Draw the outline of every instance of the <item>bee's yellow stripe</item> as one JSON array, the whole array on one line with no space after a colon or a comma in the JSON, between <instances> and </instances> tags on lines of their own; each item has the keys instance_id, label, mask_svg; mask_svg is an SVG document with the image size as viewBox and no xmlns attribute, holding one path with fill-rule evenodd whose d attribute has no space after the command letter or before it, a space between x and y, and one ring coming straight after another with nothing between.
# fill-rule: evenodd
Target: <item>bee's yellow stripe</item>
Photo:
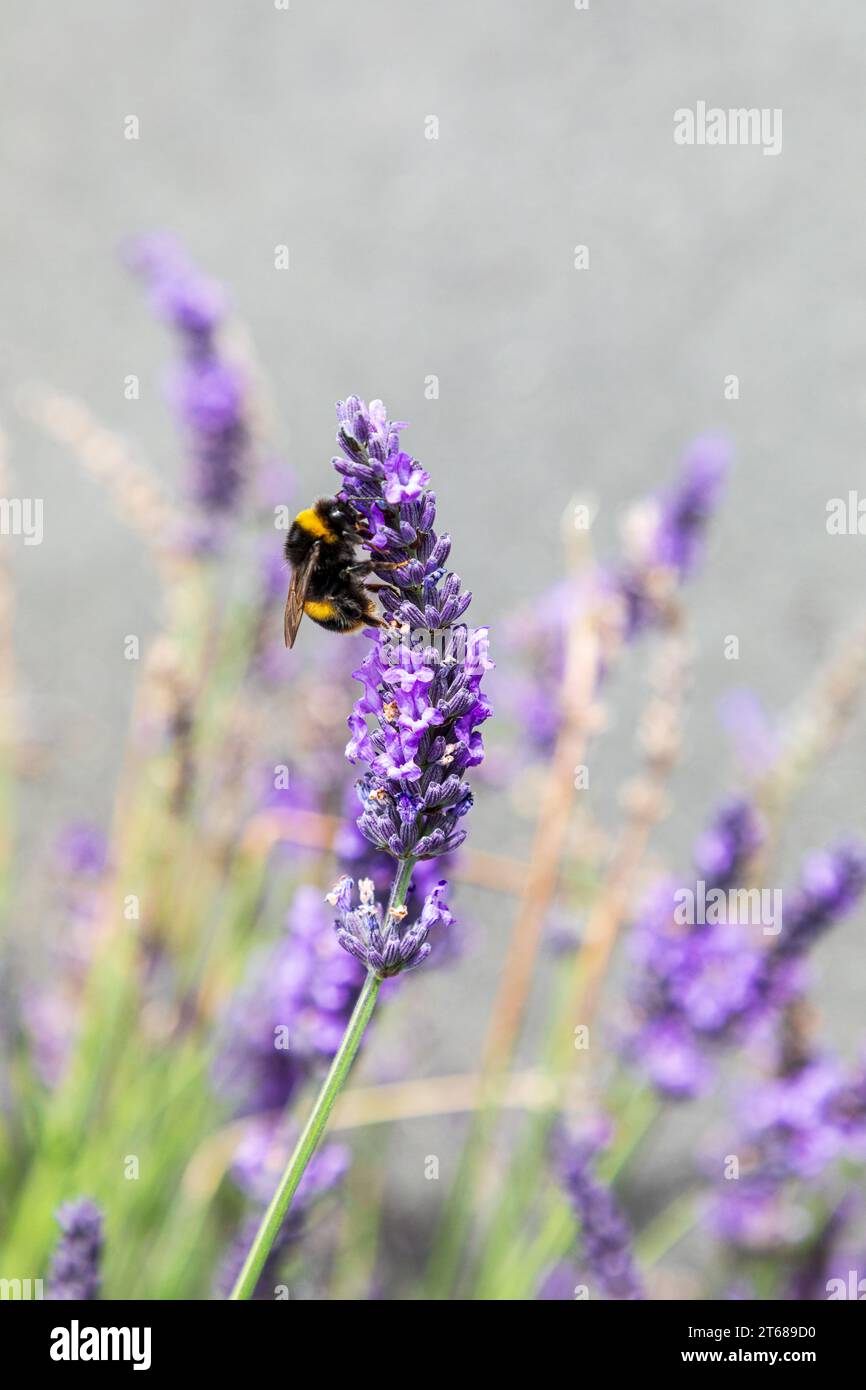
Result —
<instances>
[{"instance_id":1,"label":"bee's yellow stripe","mask_svg":"<svg viewBox=\"0 0 866 1390\"><path fill-rule=\"evenodd\" d=\"M321 519L314 509L310 508L302 511L296 516L295 521L305 531L327 542L334 542L337 538L334 534Z\"/></svg>"},{"instance_id":2,"label":"bee's yellow stripe","mask_svg":"<svg viewBox=\"0 0 866 1390\"><path fill-rule=\"evenodd\" d=\"M304 605L304 610L307 615L314 620L319 621L326 620L335 616L335 611L333 605L328 601L323 601L307 600Z\"/></svg>"}]
</instances>

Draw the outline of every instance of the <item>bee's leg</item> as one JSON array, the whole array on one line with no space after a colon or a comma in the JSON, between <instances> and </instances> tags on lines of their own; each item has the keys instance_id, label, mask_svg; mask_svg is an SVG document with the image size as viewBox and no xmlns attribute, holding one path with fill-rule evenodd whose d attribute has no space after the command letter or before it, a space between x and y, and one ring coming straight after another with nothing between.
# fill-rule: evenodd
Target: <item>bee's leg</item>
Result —
<instances>
[{"instance_id":1,"label":"bee's leg","mask_svg":"<svg viewBox=\"0 0 866 1390\"><path fill-rule=\"evenodd\" d=\"M354 563L343 570L341 574L351 576L361 576L369 574L375 570L393 570L401 568L408 564L408 560L400 562L379 562L369 559Z\"/></svg>"},{"instance_id":2,"label":"bee's leg","mask_svg":"<svg viewBox=\"0 0 866 1390\"><path fill-rule=\"evenodd\" d=\"M377 593L383 590L387 590L402 595L402 591L395 585L382 581L384 582L366 583L364 587L366 591L372 593Z\"/></svg>"}]
</instances>

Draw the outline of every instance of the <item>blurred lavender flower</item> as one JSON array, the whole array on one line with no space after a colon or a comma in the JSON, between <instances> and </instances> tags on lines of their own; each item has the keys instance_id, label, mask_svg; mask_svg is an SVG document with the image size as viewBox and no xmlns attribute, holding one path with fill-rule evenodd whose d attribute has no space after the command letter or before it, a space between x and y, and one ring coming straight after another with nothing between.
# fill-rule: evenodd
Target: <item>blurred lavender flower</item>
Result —
<instances>
[{"instance_id":1,"label":"blurred lavender flower","mask_svg":"<svg viewBox=\"0 0 866 1390\"><path fill-rule=\"evenodd\" d=\"M668 1100L687 1100L705 1093L713 1078L714 1072L705 1049L695 1034L684 1021L662 1013L657 1017L650 1016L631 1040L629 1055L647 1076L660 1094Z\"/></svg>"},{"instance_id":2,"label":"blurred lavender flower","mask_svg":"<svg viewBox=\"0 0 866 1390\"><path fill-rule=\"evenodd\" d=\"M781 931L769 948L760 953L752 998L738 1010L733 1010L723 1026L728 1040L743 1036L750 1027L795 1001L803 994L806 982L804 971L805 959L817 941L858 903L866 887L866 850L856 843L846 843L829 850L814 851L805 859L799 890L786 895ZM741 933L745 940L745 929L741 927Z\"/></svg>"},{"instance_id":3,"label":"blurred lavender flower","mask_svg":"<svg viewBox=\"0 0 866 1390\"><path fill-rule=\"evenodd\" d=\"M791 901L786 899L783 929L769 962L770 973L778 969L781 964L806 953L821 936L856 905L866 887L866 851L860 844L848 843L831 850L814 851L807 857L803 868L800 889Z\"/></svg>"},{"instance_id":4,"label":"blurred lavender flower","mask_svg":"<svg viewBox=\"0 0 866 1390\"><path fill-rule=\"evenodd\" d=\"M106 870L108 857L108 842L103 831L90 823L78 822L68 826L58 838L56 850L58 870L61 874L77 877L100 878Z\"/></svg>"},{"instance_id":5,"label":"blurred lavender flower","mask_svg":"<svg viewBox=\"0 0 866 1390\"><path fill-rule=\"evenodd\" d=\"M337 939L341 946L376 975L384 979L420 965L433 949L427 938L434 926L450 927L454 920L444 901L445 881L438 883L426 898L420 915L411 926L404 927L403 922L409 911L404 907L389 910L387 922L383 922L383 908L376 898L372 879L361 880L358 885L359 903L357 907L352 906L354 882L344 877L326 899L337 912Z\"/></svg>"},{"instance_id":6,"label":"blurred lavender flower","mask_svg":"<svg viewBox=\"0 0 866 1390\"><path fill-rule=\"evenodd\" d=\"M702 436L693 441L686 452L678 479L671 488L637 508L626 522L630 553L625 566L617 573L617 583L626 605L625 635L630 639L659 619L664 610L664 596L671 583L680 583L691 575L701 559L707 525L718 505L731 460L731 448L726 440L712 436Z\"/></svg>"},{"instance_id":7,"label":"blurred lavender flower","mask_svg":"<svg viewBox=\"0 0 866 1390\"><path fill-rule=\"evenodd\" d=\"M859 1192L849 1191L829 1206L806 1248L800 1255L784 1296L793 1301L817 1301L854 1297L860 1299L866 1291L866 1253L862 1247L858 1250L854 1230L862 1218L862 1202Z\"/></svg>"},{"instance_id":8,"label":"blurred lavender flower","mask_svg":"<svg viewBox=\"0 0 866 1390\"><path fill-rule=\"evenodd\" d=\"M866 1256L851 1247L849 1229L856 1204L854 1193L847 1193L827 1215L798 1262L784 1295L790 1301L824 1301L844 1290L843 1297L849 1298L852 1272L858 1296L862 1297L860 1289L866 1289L860 1282L866 1272Z\"/></svg>"},{"instance_id":9,"label":"blurred lavender flower","mask_svg":"<svg viewBox=\"0 0 866 1390\"><path fill-rule=\"evenodd\" d=\"M741 1107L741 1130L750 1149L760 1152L760 1171L765 1179L776 1182L789 1177L813 1178L839 1156L845 1146L845 1137L832 1112L832 1102L841 1090L843 1082L842 1070L836 1058L816 1057L790 1074L782 1075L751 1090Z\"/></svg>"},{"instance_id":10,"label":"blurred lavender flower","mask_svg":"<svg viewBox=\"0 0 866 1390\"><path fill-rule=\"evenodd\" d=\"M586 1282L579 1274L576 1264L562 1260L546 1273L540 1283L537 1295L537 1301L571 1301L575 1299L577 1289Z\"/></svg>"},{"instance_id":11,"label":"blurred lavender flower","mask_svg":"<svg viewBox=\"0 0 866 1390\"><path fill-rule=\"evenodd\" d=\"M100 1265L103 1246L102 1212L92 1200L81 1198L63 1205L55 1215L62 1232L53 1256L47 1296L48 1300L65 1301L89 1301L97 1298L100 1285Z\"/></svg>"},{"instance_id":12,"label":"blurred lavender flower","mask_svg":"<svg viewBox=\"0 0 866 1390\"><path fill-rule=\"evenodd\" d=\"M749 801L735 798L723 805L708 828L700 835L693 848L693 858L696 869L709 888L727 889L741 880L750 861L763 844L766 832L760 817Z\"/></svg>"},{"instance_id":13,"label":"blurred lavender flower","mask_svg":"<svg viewBox=\"0 0 866 1390\"><path fill-rule=\"evenodd\" d=\"M126 263L146 282L154 311L178 333L183 357L168 378L168 397L186 435L193 464L190 493L210 523L233 512L244 478L249 440L247 421L247 384L238 366L225 357L217 339L226 314L224 291L197 268L180 244L172 236L157 234L136 238L126 249ZM193 542L205 547L215 534L202 525Z\"/></svg>"},{"instance_id":14,"label":"blurred lavender flower","mask_svg":"<svg viewBox=\"0 0 866 1390\"><path fill-rule=\"evenodd\" d=\"M728 1181L707 1210L707 1220L713 1235L723 1243L744 1252L762 1253L788 1251L807 1238L810 1228L809 1213L802 1201L776 1183L754 1176Z\"/></svg>"},{"instance_id":15,"label":"blurred lavender flower","mask_svg":"<svg viewBox=\"0 0 866 1390\"><path fill-rule=\"evenodd\" d=\"M262 816L266 819L275 853L288 864L300 869L322 852L315 835L307 837L304 828L306 818L321 816L328 805L330 786L329 770L305 762L303 769L295 762L287 758L285 762L254 769L250 781L250 804L253 821ZM303 720L298 711L293 722L295 727Z\"/></svg>"},{"instance_id":16,"label":"blurred lavender flower","mask_svg":"<svg viewBox=\"0 0 866 1390\"><path fill-rule=\"evenodd\" d=\"M760 777L770 770L778 759L781 749L781 739L778 731L758 697L748 689L736 689L727 693L719 703L721 720L739 761L751 777Z\"/></svg>"},{"instance_id":17,"label":"blurred lavender flower","mask_svg":"<svg viewBox=\"0 0 866 1390\"><path fill-rule=\"evenodd\" d=\"M529 746L544 755L552 749L562 720L560 690L565 674L565 655L569 629L583 609L609 614L604 656L597 676L600 684L620 640L632 641L650 628L665 624L670 590L688 578L700 560L706 528L718 504L732 454L726 441L707 436L696 439L688 448L676 483L667 491L638 503L625 518L626 559L617 567L598 566L586 574L557 583L529 611L519 614L510 626L509 644L523 655L527 674L516 677L505 694Z\"/></svg>"},{"instance_id":18,"label":"blurred lavender flower","mask_svg":"<svg viewBox=\"0 0 866 1390\"><path fill-rule=\"evenodd\" d=\"M808 1057L799 1066L751 1089L740 1101L738 1151L745 1169L735 1181L726 1181L709 1212L715 1234L728 1243L746 1250L769 1250L799 1245L810 1236L815 1240L813 1212L821 1175L842 1159L861 1162L866 1154L866 1091L862 1070L850 1077L837 1057L819 1054ZM829 1232L824 1228L824 1245L829 1250Z\"/></svg>"},{"instance_id":19,"label":"blurred lavender flower","mask_svg":"<svg viewBox=\"0 0 866 1390\"><path fill-rule=\"evenodd\" d=\"M581 1229L581 1253L590 1276L596 1279L603 1294L608 1298L620 1300L639 1300L645 1297L632 1250L632 1233L628 1222L620 1210L613 1192L594 1175L593 1168L598 1146L598 1138L567 1139L560 1135L557 1141L557 1167Z\"/></svg>"},{"instance_id":20,"label":"blurred lavender flower","mask_svg":"<svg viewBox=\"0 0 866 1390\"><path fill-rule=\"evenodd\" d=\"M672 1098L688 1098L701 1092L712 1078L704 1044L751 1004L757 990L761 969L760 954L739 925L725 921L684 926L675 920L674 907L678 885L671 879L656 884L644 900L633 928L632 949L636 968L636 984L632 999L641 1022L629 1050L662 1093ZM724 805L694 847L695 867L702 876L707 891L729 889L741 879L764 837L763 823L747 801L732 801Z\"/></svg>"},{"instance_id":21,"label":"blurred lavender flower","mask_svg":"<svg viewBox=\"0 0 866 1390\"><path fill-rule=\"evenodd\" d=\"M21 1014L30 1040L37 1071L46 1085L52 1088L58 1084L64 1072L79 1026L83 987L90 958L103 878L108 867L108 841L102 830L86 822L75 822L65 828L58 837L54 853L54 871L59 884L63 929L58 941L51 943L48 964L21 994Z\"/></svg>"},{"instance_id":22,"label":"blurred lavender flower","mask_svg":"<svg viewBox=\"0 0 866 1390\"><path fill-rule=\"evenodd\" d=\"M205 340L201 345L203 353L207 351L209 337L222 323L226 308L225 293L219 285L198 270L177 238L169 233L157 232L133 238L124 249L126 261L130 269L141 276L148 288L151 305L156 315L189 339L189 349L195 353L201 339Z\"/></svg>"},{"instance_id":23,"label":"blurred lavender flower","mask_svg":"<svg viewBox=\"0 0 866 1390\"><path fill-rule=\"evenodd\" d=\"M223 1043L214 1070L215 1084L242 1115L281 1110L298 1090L336 1052L364 977L356 962L340 950L333 933L332 919L315 888L299 887L289 913L285 936L251 972L251 978L232 1003L225 1022Z\"/></svg>"},{"instance_id":24,"label":"blurred lavender flower","mask_svg":"<svg viewBox=\"0 0 866 1390\"><path fill-rule=\"evenodd\" d=\"M740 1040L799 996L803 988L802 961L816 940L857 903L866 885L866 852L857 845L843 845L833 850L817 852L807 857L799 891L785 897L780 933L767 948L760 945L747 922L728 920L727 906L720 910L718 920L685 925L675 918L676 885L671 879L657 885L644 901L633 930L633 950L638 973L632 999L641 1022L629 1045L629 1052L665 1096L687 1099L705 1089L712 1076L713 1049ZM729 891L741 880L763 839L762 823L746 801L725 806L695 847L695 866L705 874L705 888Z\"/></svg>"},{"instance_id":25,"label":"blurred lavender flower","mask_svg":"<svg viewBox=\"0 0 866 1390\"><path fill-rule=\"evenodd\" d=\"M545 592L537 603L516 613L507 624L506 640L510 650L519 657L522 670L514 668L503 691L503 698L520 728L526 745L543 756L553 750L562 720L562 690L565 673L567 640L570 626L582 612L595 606L601 597L604 577L599 570L588 576L583 575L559 581Z\"/></svg>"},{"instance_id":26,"label":"blurred lavender flower","mask_svg":"<svg viewBox=\"0 0 866 1390\"><path fill-rule=\"evenodd\" d=\"M731 461L731 448L727 440L713 436L701 436L690 445L682 462L680 476L673 487L661 495L658 501L658 519L654 540L654 561L674 569L681 580L693 571L702 554L707 524L717 507Z\"/></svg>"},{"instance_id":27,"label":"blurred lavender flower","mask_svg":"<svg viewBox=\"0 0 866 1390\"><path fill-rule=\"evenodd\" d=\"M270 1197L297 1139L297 1132L292 1122L287 1123L281 1115L257 1116L246 1125L245 1134L235 1154L232 1166L232 1175L240 1190L253 1202L264 1206ZM340 1185L348 1170L352 1153L344 1144L328 1143L316 1152L314 1159L305 1172L299 1188L302 1198L308 1202Z\"/></svg>"}]
</instances>

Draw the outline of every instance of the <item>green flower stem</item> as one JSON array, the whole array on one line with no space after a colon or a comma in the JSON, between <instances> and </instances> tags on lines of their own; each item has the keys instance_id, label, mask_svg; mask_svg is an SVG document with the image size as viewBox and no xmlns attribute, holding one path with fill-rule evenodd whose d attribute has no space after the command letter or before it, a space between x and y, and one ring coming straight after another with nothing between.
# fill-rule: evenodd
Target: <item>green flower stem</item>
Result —
<instances>
[{"instance_id":1,"label":"green flower stem","mask_svg":"<svg viewBox=\"0 0 866 1390\"><path fill-rule=\"evenodd\" d=\"M674 1199L640 1234L635 1241L635 1255L643 1267L652 1267L660 1260L693 1229L700 1216L700 1206L697 1194L692 1190Z\"/></svg>"},{"instance_id":2,"label":"green flower stem","mask_svg":"<svg viewBox=\"0 0 866 1390\"><path fill-rule=\"evenodd\" d=\"M322 1137L335 1102L348 1076L376 1002L382 979L369 972L330 1068L318 1095L311 1114L290 1158L271 1201L263 1217L230 1297L232 1301L251 1298L271 1249L285 1218L302 1177ZM415 860L402 860L391 891L385 923L393 909L403 906Z\"/></svg>"},{"instance_id":3,"label":"green flower stem","mask_svg":"<svg viewBox=\"0 0 866 1390\"><path fill-rule=\"evenodd\" d=\"M382 981L370 971L367 976L344 1035L305 1127L283 1173L278 1186L257 1231L240 1274L230 1296L231 1300L249 1299L253 1293L266 1260L286 1216L302 1176L318 1145L339 1092L347 1077L367 1024L371 1016Z\"/></svg>"}]
</instances>

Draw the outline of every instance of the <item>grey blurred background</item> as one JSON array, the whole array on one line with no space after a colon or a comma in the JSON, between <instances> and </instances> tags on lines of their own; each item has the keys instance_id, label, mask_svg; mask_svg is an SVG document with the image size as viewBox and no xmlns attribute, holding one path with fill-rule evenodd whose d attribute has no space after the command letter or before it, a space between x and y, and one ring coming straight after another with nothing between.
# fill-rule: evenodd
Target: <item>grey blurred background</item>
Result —
<instances>
[{"instance_id":1,"label":"grey blurred background","mask_svg":"<svg viewBox=\"0 0 866 1390\"><path fill-rule=\"evenodd\" d=\"M395 416L412 421L408 447L434 471L442 521L453 534L455 563L476 594L475 619L496 625L522 595L538 593L560 574L559 515L576 491L598 498L598 549L613 547L621 506L665 480L694 433L722 429L736 443L737 465L704 569L691 591L699 660L676 808L657 844L677 862L728 775L715 704L728 685L750 685L773 709L786 705L862 601L865 537L827 535L825 503L864 484L864 84L866 12L860 0L729 0L723 5L685 0L594 0L581 12L568 0L444 0L292 0L287 12L267 0L80 0L70 8L40 0L6 0L3 17L0 260L4 307L0 355L15 494L45 498L45 544L10 543L20 588L18 633L35 734L51 753L34 805L37 841L69 814L107 812L129 705L131 675L116 655L124 633L154 630L157 580L100 493L70 458L14 413L15 386L34 376L84 398L108 424L130 435L166 480L182 467L159 383L168 343L117 261L121 238L151 228L172 228L211 274L226 282L269 374L280 417L275 443L311 496L327 485L335 400L349 392L384 397ZM861 790L866 731L862 720L799 804L783 853L789 866L808 845L866 826ZM672 112L703 99L710 105L783 108L783 149L676 147ZM505 924L485 902L481 932L463 978L473 1006L460 1026L437 1041L440 1067L470 1066L481 1025L474 995L490 991ZM861 920L845 923L821 955L822 990L840 1038L861 1015ZM636 656L621 684L624 712L609 736L596 782L604 811L631 756L631 705L643 658ZM475 844L520 846L521 828L504 813L475 824ZM290 246L291 270L274 270L274 245ZM141 377L140 401L123 399L127 373ZM723 637L739 636L740 661L724 661ZM589 245L590 269L574 270L575 244ZM724 400L724 377L739 376L740 400ZM124 139L126 116L139 117L140 139ZM440 399L425 400L425 377L439 377ZM439 118L439 140L424 138L429 115Z\"/></svg>"}]
</instances>

